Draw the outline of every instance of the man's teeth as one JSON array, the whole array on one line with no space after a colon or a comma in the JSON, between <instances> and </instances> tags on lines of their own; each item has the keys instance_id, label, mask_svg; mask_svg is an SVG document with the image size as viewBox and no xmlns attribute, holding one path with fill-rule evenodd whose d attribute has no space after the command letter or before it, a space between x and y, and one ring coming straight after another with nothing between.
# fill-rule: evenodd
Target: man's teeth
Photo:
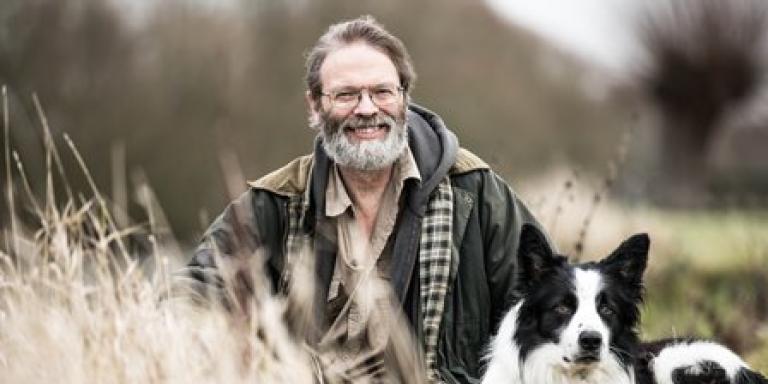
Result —
<instances>
[{"instance_id":1,"label":"man's teeth","mask_svg":"<svg viewBox=\"0 0 768 384\"><path fill-rule=\"evenodd\" d=\"M362 127L357 127L353 129L357 132L364 133L372 133L382 128L381 126L364 126Z\"/></svg>"}]
</instances>

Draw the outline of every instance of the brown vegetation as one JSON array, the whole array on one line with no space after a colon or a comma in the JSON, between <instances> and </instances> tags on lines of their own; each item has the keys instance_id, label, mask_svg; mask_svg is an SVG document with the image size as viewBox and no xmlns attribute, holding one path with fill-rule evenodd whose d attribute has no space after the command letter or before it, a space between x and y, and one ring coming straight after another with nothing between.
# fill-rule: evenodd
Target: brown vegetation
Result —
<instances>
[{"instance_id":1,"label":"brown vegetation","mask_svg":"<svg viewBox=\"0 0 768 384\"><path fill-rule=\"evenodd\" d=\"M313 133L307 128L303 92L303 53L330 23L365 13L374 15L404 40L414 58L419 76L413 99L442 115L464 145L491 162L504 176L515 177L537 172L551 163L567 160L590 167L608 158L623 126L617 116L583 95L577 66L524 31L509 27L477 0L445 0L383 2L340 0L317 2L288 1L234 2L232 7L200 7L184 1L160 1L143 16L132 20L110 1L7 0L0 5L0 79L11 87L12 146L25 156L34 190L42 190L44 152L31 99L33 91L39 95L49 116L54 134L70 133L91 165L97 185L109 187L113 148L124 148L129 183L140 169L153 186L178 237L185 243L196 240L201 228L200 209L210 218L223 207L227 195L218 165L219 152L231 153L241 162L245 176L254 179L310 150ZM86 181L73 171L70 182L79 191ZM143 213L132 204L134 217Z\"/></svg>"}]
</instances>

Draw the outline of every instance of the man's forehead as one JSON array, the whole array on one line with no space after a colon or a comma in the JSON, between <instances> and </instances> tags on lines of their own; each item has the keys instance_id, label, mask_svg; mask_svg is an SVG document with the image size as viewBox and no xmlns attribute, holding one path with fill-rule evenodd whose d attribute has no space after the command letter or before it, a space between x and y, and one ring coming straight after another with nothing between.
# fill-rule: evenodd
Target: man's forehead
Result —
<instances>
[{"instance_id":1,"label":"man's forehead","mask_svg":"<svg viewBox=\"0 0 768 384\"><path fill-rule=\"evenodd\" d=\"M394 64L386 54L364 43L360 42L342 46L330 52L324 61L320 69L320 78L325 89L336 88L346 86L368 86L380 84L399 84L399 78Z\"/></svg>"}]
</instances>

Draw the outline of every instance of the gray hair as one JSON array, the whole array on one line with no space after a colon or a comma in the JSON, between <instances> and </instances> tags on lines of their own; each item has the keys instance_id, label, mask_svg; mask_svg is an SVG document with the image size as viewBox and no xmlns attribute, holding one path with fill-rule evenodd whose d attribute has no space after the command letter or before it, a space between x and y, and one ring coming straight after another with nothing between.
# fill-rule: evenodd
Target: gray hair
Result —
<instances>
[{"instance_id":1,"label":"gray hair","mask_svg":"<svg viewBox=\"0 0 768 384\"><path fill-rule=\"evenodd\" d=\"M406 96L412 88L416 78L411 59L402 41L390 33L370 15L365 16L331 25L306 55L306 84L312 98L316 100L320 98L322 91L322 85L320 77L320 69L327 55L334 50L344 46L358 42L363 42L386 54L393 63L398 73L400 84Z\"/></svg>"}]
</instances>

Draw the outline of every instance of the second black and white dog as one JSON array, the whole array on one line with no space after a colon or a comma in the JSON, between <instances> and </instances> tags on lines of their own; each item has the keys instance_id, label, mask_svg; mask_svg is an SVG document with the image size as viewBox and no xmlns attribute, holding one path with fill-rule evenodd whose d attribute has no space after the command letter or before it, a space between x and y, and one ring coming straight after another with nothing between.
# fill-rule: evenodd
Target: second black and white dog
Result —
<instances>
[{"instance_id":1,"label":"second black and white dog","mask_svg":"<svg viewBox=\"0 0 768 384\"><path fill-rule=\"evenodd\" d=\"M483 379L484 384L549 384L564 383L622 384L637 383L680 384L687 383L740 384L753 383L768 384L768 380L757 372L750 370L743 360L722 345L710 341L674 339L646 343L639 341L638 330L643 293L642 277L648 257L649 239L647 235L636 235L626 240L610 255L601 261L570 265L566 258L552 252L543 234L532 226L524 226L518 256L518 277L515 286L522 297L507 314L490 346L487 369Z\"/></svg>"}]
</instances>

